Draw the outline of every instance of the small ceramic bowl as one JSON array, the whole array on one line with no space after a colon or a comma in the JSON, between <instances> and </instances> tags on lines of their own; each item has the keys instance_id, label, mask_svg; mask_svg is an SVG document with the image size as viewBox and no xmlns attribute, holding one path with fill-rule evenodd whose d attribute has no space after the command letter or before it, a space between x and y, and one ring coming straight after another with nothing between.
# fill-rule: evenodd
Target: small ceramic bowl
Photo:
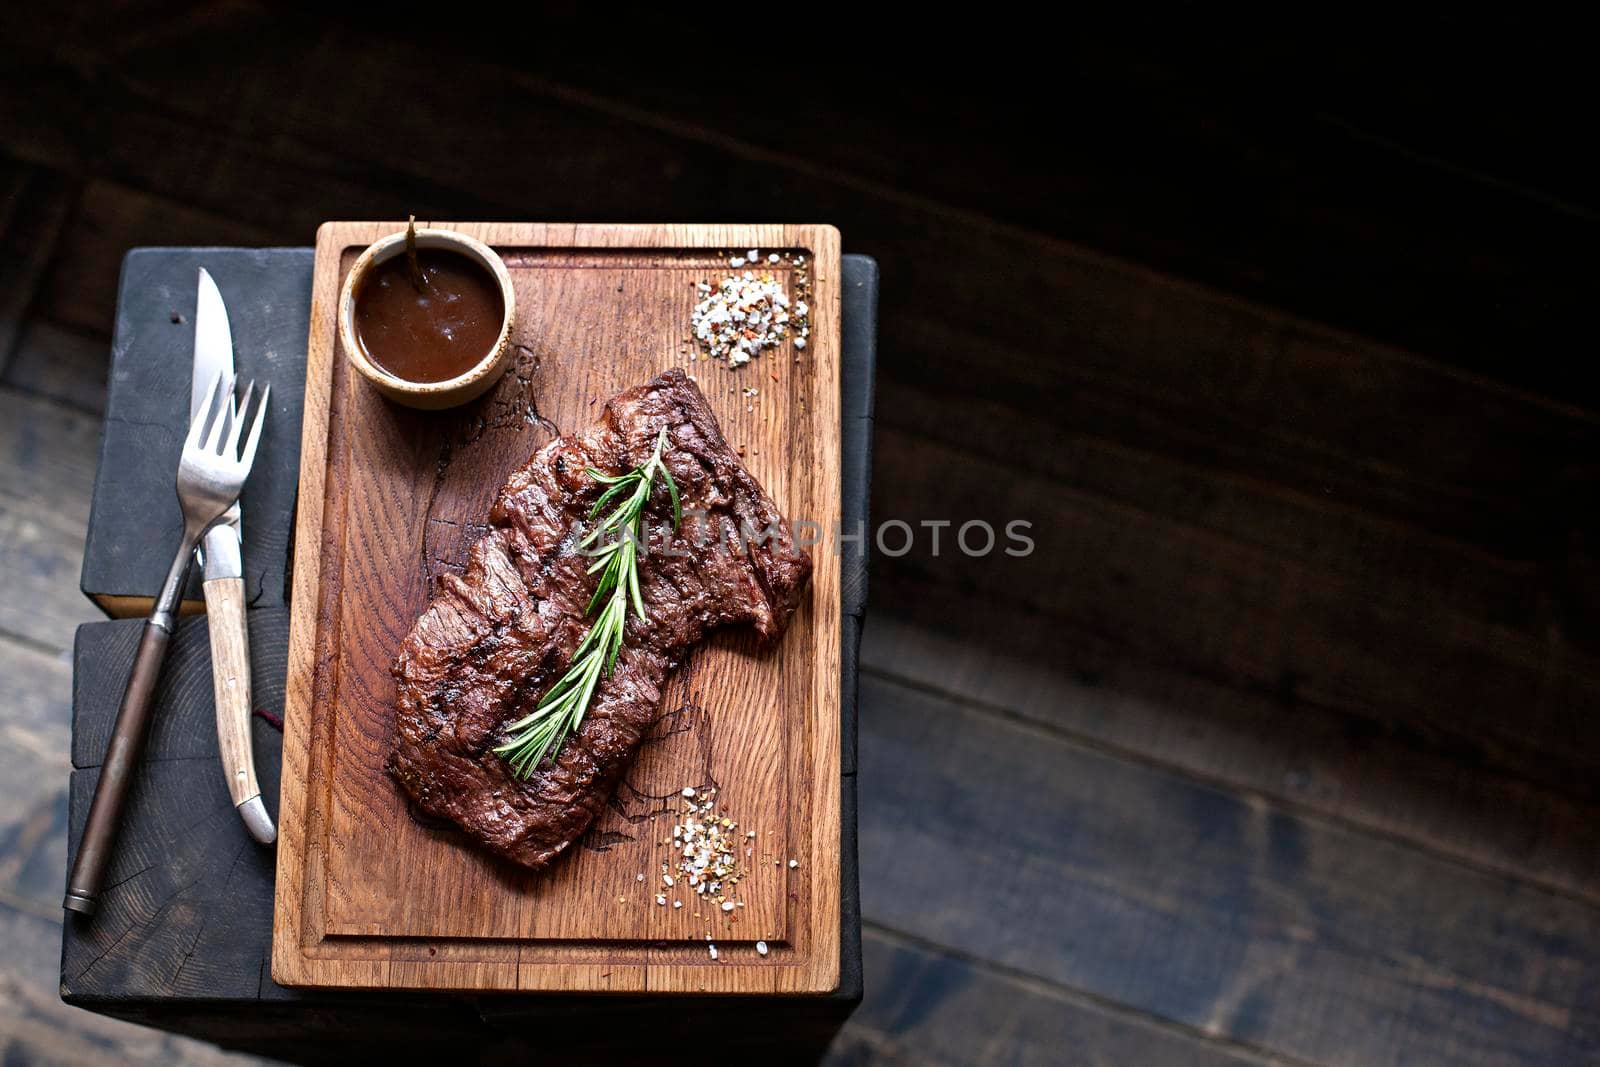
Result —
<instances>
[{"instance_id":1,"label":"small ceramic bowl","mask_svg":"<svg viewBox=\"0 0 1600 1067\"><path fill-rule=\"evenodd\" d=\"M345 279L338 303L338 327L340 340L350 364L387 397L400 404L421 409L436 410L463 404L480 396L497 382L510 363L511 348L510 339L515 320L515 296L511 277L502 259L485 244L460 232L444 229L417 229L416 240L418 249L446 249L467 256L487 269L499 285L505 315L495 344L474 367L459 376L438 382L415 382L398 377L369 360L356 335L354 311L356 290L373 267L405 252L404 230L380 239L363 251Z\"/></svg>"}]
</instances>

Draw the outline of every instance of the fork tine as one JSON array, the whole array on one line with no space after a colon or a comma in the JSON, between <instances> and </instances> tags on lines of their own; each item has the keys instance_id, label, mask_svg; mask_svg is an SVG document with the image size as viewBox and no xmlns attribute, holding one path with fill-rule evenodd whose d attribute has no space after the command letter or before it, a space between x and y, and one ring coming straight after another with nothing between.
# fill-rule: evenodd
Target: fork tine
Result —
<instances>
[{"instance_id":1,"label":"fork tine","mask_svg":"<svg viewBox=\"0 0 1600 1067\"><path fill-rule=\"evenodd\" d=\"M244 429L246 413L249 409L255 385L253 380L248 383L245 391L235 408L235 416L232 421L227 439L222 454L228 458L232 459L237 457L240 438Z\"/></svg>"},{"instance_id":2,"label":"fork tine","mask_svg":"<svg viewBox=\"0 0 1600 1067\"><path fill-rule=\"evenodd\" d=\"M226 380L225 387L215 395L214 401L218 408L216 420L206 436L204 446L205 451L219 455L226 428L231 418L233 394L236 382L236 375L229 375Z\"/></svg>"},{"instance_id":3,"label":"fork tine","mask_svg":"<svg viewBox=\"0 0 1600 1067\"><path fill-rule=\"evenodd\" d=\"M193 420L185 444L186 450L200 447L213 411L216 406L217 393L221 383L222 372L220 369L213 378L207 391L205 404Z\"/></svg>"},{"instance_id":4,"label":"fork tine","mask_svg":"<svg viewBox=\"0 0 1600 1067\"><path fill-rule=\"evenodd\" d=\"M250 472L266 416L270 394L270 385L264 387L245 445L243 454L239 461L246 477Z\"/></svg>"}]
</instances>

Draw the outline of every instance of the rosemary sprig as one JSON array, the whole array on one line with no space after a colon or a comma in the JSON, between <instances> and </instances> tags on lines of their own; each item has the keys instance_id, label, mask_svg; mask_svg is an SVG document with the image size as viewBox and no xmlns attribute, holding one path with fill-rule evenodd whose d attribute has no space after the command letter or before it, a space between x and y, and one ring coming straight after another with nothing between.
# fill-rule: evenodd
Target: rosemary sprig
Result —
<instances>
[{"instance_id":1,"label":"rosemary sprig","mask_svg":"<svg viewBox=\"0 0 1600 1067\"><path fill-rule=\"evenodd\" d=\"M493 751L508 759L516 776L525 778L548 756L553 761L565 739L579 727L600 679L611 675L621 648L629 603L641 621L646 619L638 578L638 554L643 543L643 513L657 474L661 474L671 497L674 531L680 526L681 510L677 487L662 459L667 433L664 426L650 460L624 475L612 476L590 467L586 473L607 487L588 513L591 521L615 501L616 506L578 544L578 549L595 557L587 572L602 575L584 614L592 614L601 605L600 613L576 649L564 675L541 699L531 714L507 727L516 736Z\"/></svg>"}]
</instances>

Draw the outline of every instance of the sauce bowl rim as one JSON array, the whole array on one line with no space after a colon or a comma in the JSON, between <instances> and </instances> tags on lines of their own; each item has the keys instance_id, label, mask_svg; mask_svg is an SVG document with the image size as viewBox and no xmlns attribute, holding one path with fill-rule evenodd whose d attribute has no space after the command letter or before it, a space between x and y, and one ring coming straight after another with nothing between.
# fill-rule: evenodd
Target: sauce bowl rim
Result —
<instances>
[{"instance_id":1,"label":"sauce bowl rim","mask_svg":"<svg viewBox=\"0 0 1600 1067\"><path fill-rule=\"evenodd\" d=\"M510 273L501 257L487 244L455 229L419 227L416 231L417 248L445 249L463 254L483 266L494 278L502 296L502 323L495 341L477 363L457 376L436 382L418 382L395 375L371 361L358 339L354 324L355 290L372 269L404 253L406 233L404 229L375 240L358 257L343 281L338 306L338 333L348 361L370 382L400 401L410 397L449 406L451 394L476 384L502 367L515 320L515 295ZM464 402L477 396L476 392L462 395L457 402Z\"/></svg>"}]
</instances>

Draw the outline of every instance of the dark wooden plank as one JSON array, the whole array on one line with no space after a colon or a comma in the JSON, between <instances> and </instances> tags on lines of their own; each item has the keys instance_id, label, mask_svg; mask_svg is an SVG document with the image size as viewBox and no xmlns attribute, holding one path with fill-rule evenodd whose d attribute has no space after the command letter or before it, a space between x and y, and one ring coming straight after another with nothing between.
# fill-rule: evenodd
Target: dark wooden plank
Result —
<instances>
[{"instance_id":1,"label":"dark wooden plank","mask_svg":"<svg viewBox=\"0 0 1600 1067\"><path fill-rule=\"evenodd\" d=\"M0 632L18 636L43 647L63 652L71 646L73 628L96 612L73 588L80 565L99 435L99 420L83 412L0 386L0 568L7 574L7 595L0 598Z\"/></svg>"},{"instance_id":2,"label":"dark wooden plank","mask_svg":"<svg viewBox=\"0 0 1600 1067\"><path fill-rule=\"evenodd\" d=\"M1594 656L1550 637L1438 608L1424 590L1376 587L1159 515L1056 485L941 443L880 428L873 512L881 519L937 514L990 522L998 531L1016 517L1032 521L1038 550L1022 560L998 551L977 559L953 552L892 558L880 552L873 562L886 582L897 573L941 581L1010 608L1029 625L1056 628L1070 649L1070 634L1081 631L1118 645L1129 654L1246 690L1274 694L1294 708L1343 710L1377 724L1399 724L1471 759L1548 784L1577 798L1596 800L1600 736L1600 666ZM917 604L879 595L875 604L900 615L917 611Z\"/></svg>"},{"instance_id":3,"label":"dark wooden plank","mask_svg":"<svg viewBox=\"0 0 1600 1067\"><path fill-rule=\"evenodd\" d=\"M146 744L146 761L152 763L203 761L217 757L217 739L211 725L212 696L208 636L204 618L183 619L169 650L155 697L156 707L174 709L153 720ZM74 652L72 766L79 770L98 767L109 742L118 701L143 626L139 620L122 620L113 625L98 623L79 629ZM287 657L287 608L254 609L249 616L252 686L258 708L280 716ZM259 761L270 754L273 765L271 790L262 785L270 809L277 795L276 764L281 735L259 718L254 726Z\"/></svg>"},{"instance_id":4,"label":"dark wooden plank","mask_svg":"<svg viewBox=\"0 0 1600 1067\"><path fill-rule=\"evenodd\" d=\"M535 68L595 107L758 157L839 173L878 190L1071 240L1309 316L1407 344L1461 365L1566 396L1596 397L1561 352L1588 328L1584 293L1597 276L1584 250L1600 223L1593 190L1559 199L1448 165L1364 130L1380 115L1382 132L1402 113L1387 88L1403 76L1391 66L1383 75L1346 59L1340 74L1317 84L1274 49L1221 39L1206 49L1141 32L1135 45L1090 34L1064 45L1065 55L1032 65L1006 45L1009 68L988 94L973 86L982 76L928 80L891 63L786 100L784 122L772 122L771 101L761 94L730 94L687 71L639 82L620 60L552 56ZM1473 140L1503 163L1529 158L1516 144L1535 140L1508 125ZM1412 131L1479 114L1451 97L1448 107L1436 103ZM1368 89L1384 105L1341 114L1353 94L1324 92L1334 84ZM1551 96L1520 86L1530 104L1516 113L1551 118ZM1528 74L1571 80L1577 68L1553 63ZM1561 180L1575 161L1552 162L1542 176Z\"/></svg>"},{"instance_id":5,"label":"dark wooden plank","mask_svg":"<svg viewBox=\"0 0 1600 1067\"><path fill-rule=\"evenodd\" d=\"M155 989L172 998L256 999L262 991L271 929L273 852L251 842L228 799L212 723L209 639L204 618L181 621L162 674L155 701L165 713L154 717L143 760L131 792L100 910L92 922L77 924L65 940L62 959L62 995L72 1001L147 997ZM83 823L141 624L132 620L82 627L75 656L72 799L74 836ZM250 613L252 691L269 711L281 699L287 639L286 611L280 607ZM282 735L258 717L251 722L257 767L268 811L276 816Z\"/></svg>"},{"instance_id":6,"label":"dark wooden plank","mask_svg":"<svg viewBox=\"0 0 1600 1067\"><path fill-rule=\"evenodd\" d=\"M1100 754L1017 722L952 704L869 675L863 682L861 745L863 911L868 920L1071 989L1276 1054L1327 1064L1537 1064L1589 1062L1600 1052L1600 909L1208 786Z\"/></svg>"},{"instance_id":7,"label":"dark wooden plank","mask_svg":"<svg viewBox=\"0 0 1600 1067\"><path fill-rule=\"evenodd\" d=\"M222 1052L214 1046L83 1011L62 1002L57 984L61 926L58 915L46 917L0 905L0 940L7 948L0 956L0 1061L9 1065L59 1065L63 1067L97 1067L110 1063L142 1067L239 1067L267 1062Z\"/></svg>"},{"instance_id":8,"label":"dark wooden plank","mask_svg":"<svg viewBox=\"0 0 1600 1067\"><path fill-rule=\"evenodd\" d=\"M96 337L110 338L119 275L125 253L132 247L143 245L259 245L272 243L271 231L238 220L225 210L210 213L155 194L134 190L109 181L94 178L87 183L75 215L62 234L56 258L42 292L40 310L56 322Z\"/></svg>"},{"instance_id":9,"label":"dark wooden plank","mask_svg":"<svg viewBox=\"0 0 1600 1067\"><path fill-rule=\"evenodd\" d=\"M1123 505L1228 541L1247 544L1320 573L1327 573L1408 599L1425 596L1440 609L1524 632L1546 633L1551 623L1550 588L1536 561L1500 556L1411 522L1375 513L1331 492L1310 493L1264 477L1251 477L1189 450L1125 429L1103 437L1097 421L1111 422L1110 412L1047 411L1017 396L1001 396L980 385L964 393L896 377L882 383L885 400L882 425L910 437L934 440L1038 477L1039 483ZM980 426L1005 426L1005 434L970 432ZM1095 402L1079 396L1083 408Z\"/></svg>"},{"instance_id":10,"label":"dark wooden plank","mask_svg":"<svg viewBox=\"0 0 1600 1067\"><path fill-rule=\"evenodd\" d=\"M54 172L0 158L0 243L7 251L0 259L0 371L4 371L11 359L27 312L54 247L71 202L70 183Z\"/></svg>"},{"instance_id":11,"label":"dark wooden plank","mask_svg":"<svg viewBox=\"0 0 1600 1067\"><path fill-rule=\"evenodd\" d=\"M831 1048L825 1063L838 1067L856 1064L985 1063L1059 1065L1070 1048L1072 1063L1138 1064L1142 1067L1212 1067L1280 1062L1134 1013L1117 1012L1066 989L948 953L887 930L871 927L864 931L864 961L869 978L868 996Z\"/></svg>"},{"instance_id":12,"label":"dark wooden plank","mask_svg":"<svg viewBox=\"0 0 1600 1067\"><path fill-rule=\"evenodd\" d=\"M108 878L102 907L91 923L75 919L73 935L65 940L61 966L62 996L74 1003L91 1002L108 990L133 999L155 987L174 999L254 998L261 984L261 957L262 931L270 928L273 853L250 840L228 800L216 751L193 759L150 757L140 769ZM97 780L98 768L72 771L72 827L81 827ZM272 777L269 807L275 807L278 764L258 729L257 766Z\"/></svg>"},{"instance_id":13,"label":"dark wooden plank","mask_svg":"<svg viewBox=\"0 0 1600 1067\"><path fill-rule=\"evenodd\" d=\"M876 668L1032 714L1090 738L1328 812L1589 896L1596 893L1593 802L1576 803L1544 787L1526 765L1516 774L1458 741L1432 742L1398 718L1324 708L1311 715L1291 690L1257 681L1240 687L1207 662L1176 669L1169 660L1139 655L1111 633L1083 621L1094 608L1082 586L1062 590L1061 603L1077 603L1072 638L1064 643L1056 628L1015 627L1009 609L961 584L969 567L947 529L940 558L931 559L928 531L910 560L879 557L887 591L879 601L918 626L869 627L869 660ZM979 383L965 393L891 377L882 384L881 424L907 433L881 435L880 506L890 496L905 519L948 515L947 486L936 477L922 483L938 497L902 496L901 465L927 466L922 440L948 440L1005 466L1038 474L1041 499L1060 488L1170 523L1194 535L1246 546L1312 574L1348 583L1350 602L1384 605L1423 628L1462 618L1550 649L1584 643L1592 632L1579 609L1591 602L1580 582L1567 580L1560 624L1551 619L1557 579L1529 561L1509 560L1318 495L1289 491L1266 478L1243 478L1197 456L1168 453L1156 442L1106 439L1080 393L1064 418L1025 408L1027 392L998 396ZM1225 588L1163 610L1225 619L1239 595ZM1010 560L1011 588L1026 589L1045 562ZM1005 434L962 433L973 425L1006 426Z\"/></svg>"},{"instance_id":14,"label":"dark wooden plank","mask_svg":"<svg viewBox=\"0 0 1600 1067\"><path fill-rule=\"evenodd\" d=\"M1098 747L1180 770L1190 775L1418 845L1476 866L1600 904L1600 804L1568 797L1537 780L1515 775L1406 727L1297 703L1288 692L1244 691L1139 655L1088 630L1062 628L938 583L898 575L879 583L879 598L892 607L917 606L915 621L875 610L862 645L863 667L875 674L1020 717Z\"/></svg>"},{"instance_id":15,"label":"dark wooden plank","mask_svg":"<svg viewBox=\"0 0 1600 1067\"><path fill-rule=\"evenodd\" d=\"M107 345L102 339L35 318L24 326L11 361L3 376L4 383L23 393L40 396L94 415L102 414L105 404L108 361Z\"/></svg>"},{"instance_id":16,"label":"dark wooden plank","mask_svg":"<svg viewBox=\"0 0 1600 1067\"><path fill-rule=\"evenodd\" d=\"M407 214L468 219L539 215L524 204L510 212L505 202L492 202L448 169L406 169L394 155L361 156L346 152L318 138L307 141L301 131L317 132L314 126L286 129L269 143L250 130L262 117L221 110L242 103L236 100L181 101L135 97L115 117L114 135L106 141L101 168L131 185L159 190L164 196L245 221L266 231L272 243L309 247L321 222L338 218L404 218ZM209 127L196 137L196 114L236 114L242 122ZM172 145L171 151L156 157L140 148L153 142ZM272 70L259 72L267 84L274 84Z\"/></svg>"},{"instance_id":17,"label":"dark wooden plank","mask_svg":"<svg viewBox=\"0 0 1600 1067\"><path fill-rule=\"evenodd\" d=\"M71 665L64 657L0 637L0 668L6 676L9 698L0 710L0 903L57 920L66 855L66 776L69 770Z\"/></svg>"},{"instance_id":18,"label":"dark wooden plank","mask_svg":"<svg viewBox=\"0 0 1600 1067\"><path fill-rule=\"evenodd\" d=\"M1099 478L1092 487L1127 501L1209 520L1250 496L1288 498L1268 511L1256 503L1229 520L1255 537L1284 537L1285 515L1308 510L1362 538L1387 528L1420 544L1403 562L1428 579L1491 563L1490 580L1533 587L1566 612L1563 574L1584 565L1586 535L1600 520L1584 499L1600 471L1600 421L1587 412L1521 395L1379 346L1180 286L1157 276L1103 269L1066 258L1059 260L1062 322L1048 331L1053 351L1022 339L1011 345L983 332L895 312L884 331L897 341L879 385L890 396L879 418L1039 473L1068 480ZM1209 479L1208 494L1159 498L1127 467L1141 458L1172 468L1160 476L1182 480L1190 470ZM1351 559L1310 532L1290 530L1295 551L1319 561L1379 569L1384 558ZM1008 449L1006 435L983 440L971 431L1002 413L1026 436L1027 449ZM1096 475L1098 463L1122 464L1116 479ZM1103 453L1092 464L1080 453L1087 447Z\"/></svg>"}]
</instances>

